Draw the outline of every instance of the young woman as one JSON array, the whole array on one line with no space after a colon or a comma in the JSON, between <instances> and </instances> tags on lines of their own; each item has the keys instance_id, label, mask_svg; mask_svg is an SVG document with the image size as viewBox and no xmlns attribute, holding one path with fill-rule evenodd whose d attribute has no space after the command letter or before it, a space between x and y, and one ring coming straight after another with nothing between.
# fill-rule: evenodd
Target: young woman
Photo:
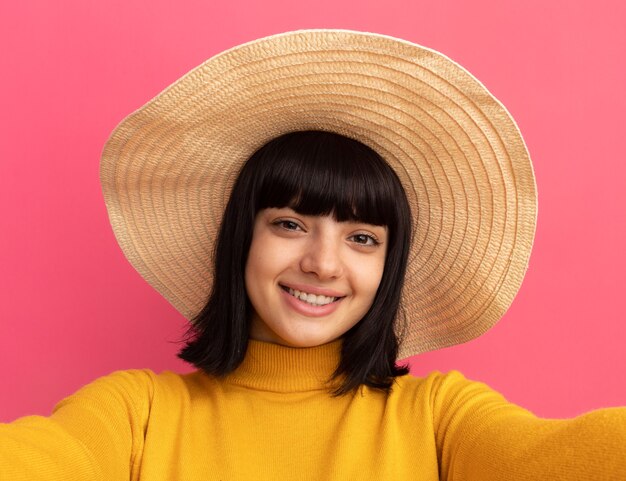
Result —
<instances>
[{"instance_id":1,"label":"young woman","mask_svg":"<svg viewBox=\"0 0 626 481\"><path fill-rule=\"evenodd\" d=\"M508 307L522 280L534 234L535 190L530 162L519 132L502 106L462 68L435 52L390 37L342 31L302 31L266 38L228 51L204 63L119 125L107 143L102 160L103 189L113 228L125 254L141 274L193 322L181 357L199 368L190 375L127 370L101 378L60 403L50 418L28 417L0 427L0 472L8 479L190 480L195 479L389 479L398 480L625 479L626 409L604 409L570 420L541 420L488 388L455 372L413 379L396 360L403 356L472 339L493 325Z\"/></svg>"}]
</instances>

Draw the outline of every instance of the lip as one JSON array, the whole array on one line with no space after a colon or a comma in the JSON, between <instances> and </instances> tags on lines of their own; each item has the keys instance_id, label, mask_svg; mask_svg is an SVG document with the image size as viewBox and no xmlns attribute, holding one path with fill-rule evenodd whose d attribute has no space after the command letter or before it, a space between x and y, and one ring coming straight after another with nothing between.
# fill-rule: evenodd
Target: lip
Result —
<instances>
[{"instance_id":1,"label":"lip","mask_svg":"<svg viewBox=\"0 0 626 481\"><path fill-rule=\"evenodd\" d=\"M292 283L282 283L282 282L278 285L285 287L304 292L317 295L322 295L328 297L332 297L341 298L346 296L346 294L338 291L326 288L318 287L311 285Z\"/></svg>"},{"instance_id":2,"label":"lip","mask_svg":"<svg viewBox=\"0 0 626 481\"><path fill-rule=\"evenodd\" d=\"M312 305L293 296L280 287L280 291L283 298L288 307L297 313L307 317L323 317L332 313L339 308L340 304L343 300L343 296L331 303L319 306ZM309 291L304 291L318 295L326 295L322 292L319 294ZM321 290L325 292L333 292L326 290ZM331 297L340 297L338 296L333 296L327 295Z\"/></svg>"}]
</instances>

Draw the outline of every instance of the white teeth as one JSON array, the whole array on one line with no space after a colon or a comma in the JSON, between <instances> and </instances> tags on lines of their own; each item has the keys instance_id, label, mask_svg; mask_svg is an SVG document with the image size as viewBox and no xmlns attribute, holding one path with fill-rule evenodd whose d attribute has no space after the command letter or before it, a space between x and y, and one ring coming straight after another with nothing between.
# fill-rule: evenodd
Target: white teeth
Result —
<instances>
[{"instance_id":1,"label":"white teeth","mask_svg":"<svg viewBox=\"0 0 626 481\"><path fill-rule=\"evenodd\" d=\"M330 297L322 295L317 295L309 293L303 292L288 287L288 293L293 296L303 301L313 305L320 306L328 304L335 301L338 298L334 297Z\"/></svg>"}]
</instances>

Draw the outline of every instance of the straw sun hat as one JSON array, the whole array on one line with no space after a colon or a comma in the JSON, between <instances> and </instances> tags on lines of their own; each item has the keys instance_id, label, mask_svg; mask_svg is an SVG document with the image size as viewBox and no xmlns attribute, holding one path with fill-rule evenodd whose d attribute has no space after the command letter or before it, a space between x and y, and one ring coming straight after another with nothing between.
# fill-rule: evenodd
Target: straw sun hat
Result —
<instances>
[{"instance_id":1,"label":"straw sun hat","mask_svg":"<svg viewBox=\"0 0 626 481\"><path fill-rule=\"evenodd\" d=\"M271 139L289 131L314 129L333 131L358 140L376 150L395 169L407 193L414 219L414 232L402 302L408 328L403 333L400 357L468 341L492 327L509 307L520 286L527 267L536 225L536 189L530 157L516 124L501 103L465 69L436 51L388 36L344 30L301 30L263 38L223 51L185 75L118 125L105 145L101 163L101 181L110 220L121 249L138 272L187 318L192 318L206 302L212 280L212 250L227 199L240 167L252 153Z\"/></svg>"}]
</instances>

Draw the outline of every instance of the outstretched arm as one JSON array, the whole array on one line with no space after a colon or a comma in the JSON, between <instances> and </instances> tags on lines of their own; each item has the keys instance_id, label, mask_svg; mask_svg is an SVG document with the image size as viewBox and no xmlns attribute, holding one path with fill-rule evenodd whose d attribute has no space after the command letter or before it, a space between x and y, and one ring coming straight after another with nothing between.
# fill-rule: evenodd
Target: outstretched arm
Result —
<instances>
[{"instance_id":1,"label":"outstretched arm","mask_svg":"<svg viewBox=\"0 0 626 481\"><path fill-rule=\"evenodd\" d=\"M138 371L116 372L95 381L59 403L50 417L32 416L22 418L10 424L0 424L0 479L15 481L60 480L99 480L108 481L132 479L135 460L139 460L143 445L143 431L148 417L152 383L148 372Z\"/></svg>"},{"instance_id":2,"label":"outstretched arm","mask_svg":"<svg viewBox=\"0 0 626 481\"><path fill-rule=\"evenodd\" d=\"M441 470L441 480L485 481L564 480L626 480L626 408L611 408L594 411L572 419L556 420L542 419L519 407L509 403L500 395L483 384L469 381L456 372L442 377L433 399L433 409Z\"/></svg>"}]
</instances>

